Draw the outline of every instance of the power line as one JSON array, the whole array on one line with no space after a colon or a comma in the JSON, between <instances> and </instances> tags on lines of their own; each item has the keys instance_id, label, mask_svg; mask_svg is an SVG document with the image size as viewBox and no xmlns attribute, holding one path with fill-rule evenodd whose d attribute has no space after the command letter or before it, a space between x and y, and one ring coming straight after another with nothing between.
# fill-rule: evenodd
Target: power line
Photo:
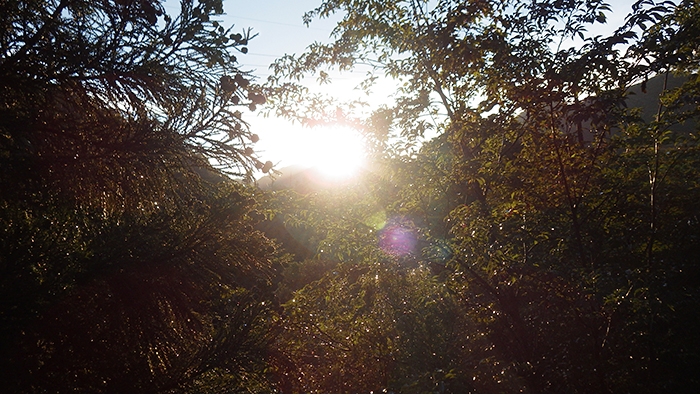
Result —
<instances>
[{"instance_id":1,"label":"power line","mask_svg":"<svg viewBox=\"0 0 700 394\"><path fill-rule=\"evenodd\" d=\"M231 15L226 13L222 14L229 18L246 20L264 23L303 29L321 31L330 34L331 30L301 25L297 24L293 24L268 20ZM180 8L178 6L172 5L165 3L164 8L175 11L179 12ZM215 16L219 17L222 15L217 15Z\"/></svg>"},{"instance_id":2,"label":"power line","mask_svg":"<svg viewBox=\"0 0 700 394\"><path fill-rule=\"evenodd\" d=\"M252 52L248 52L247 55L253 56L270 57L275 58L279 58L283 56L268 54L256 53Z\"/></svg>"},{"instance_id":3,"label":"power line","mask_svg":"<svg viewBox=\"0 0 700 394\"><path fill-rule=\"evenodd\" d=\"M332 32L327 29L316 28L305 26L299 25L273 21L260 19L243 17L239 16L230 16L230 18L236 19L240 19L258 22L272 24L276 25L292 27L304 29L322 31L328 33Z\"/></svg>"}]
</instances>

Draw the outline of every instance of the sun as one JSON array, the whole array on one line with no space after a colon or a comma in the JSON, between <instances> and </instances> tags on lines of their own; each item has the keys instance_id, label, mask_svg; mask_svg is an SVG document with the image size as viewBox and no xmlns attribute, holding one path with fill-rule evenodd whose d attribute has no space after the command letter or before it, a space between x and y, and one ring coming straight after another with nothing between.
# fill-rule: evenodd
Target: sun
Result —
<instances>
[{"instance_id":1,"label":"sun","mask_svg":"<svg viewBox=\"0 0 700 394\"><path fill-rule=\"evenodd\" d=\"M276 170L289 170L293 167L311 169L326 181L334 182L347 180L360 172L358 171L368 164L367 146L361 132L351 127L343 125L320 125L312 127L304 127L298 124L292 124L280 118L261 118L256 119L257 130L260 130L260 140L254 146L255 151L260 153L262 159L272 161L275 165ZM264 175L261 171L260 176Z\"/></svg>"},{"instance_id":2,"label":"sun","mask_svg":"<svg viewBox=\"0 0 700 394\"><path fill-rule=\"evenodd\" d=\"M313 128L307 133L303 142L303 156L299 158L303 165L314 168L325 176L336 179L347 178L355 174L364 164L366 155L365 144L361 135L355 130L346 126L334 125Z\"/></svg>"}]
</instances>

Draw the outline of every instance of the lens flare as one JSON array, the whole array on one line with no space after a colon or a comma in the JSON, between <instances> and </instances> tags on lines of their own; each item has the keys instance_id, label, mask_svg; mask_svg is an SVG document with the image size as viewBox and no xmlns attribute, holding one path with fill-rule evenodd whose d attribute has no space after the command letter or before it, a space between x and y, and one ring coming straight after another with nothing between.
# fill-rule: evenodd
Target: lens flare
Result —
<instances>
[{"instance_id":1,"label":"lens flare","mask_svg":"<svg viewBox=\"0 0 700 394\"><path fill-rule=\"evenodd\" d=\"M379 237L379 244L382 250L390 254L401 256L412 254L415 252L416 242L416 237L413 231L399 224L392 224L386 226L382 231Z\"/></svg>"}]
</instances>

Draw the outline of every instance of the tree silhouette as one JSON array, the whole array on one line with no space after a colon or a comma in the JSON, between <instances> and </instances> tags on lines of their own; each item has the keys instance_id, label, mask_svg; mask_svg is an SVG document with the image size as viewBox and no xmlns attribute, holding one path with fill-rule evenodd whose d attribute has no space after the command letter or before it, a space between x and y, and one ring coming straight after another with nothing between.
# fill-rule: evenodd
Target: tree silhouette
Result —
<instances>
[{"instance_id":1,"label":"tree silhouette","mask_svg":"<svg viewBox=\"0 0 700 394\"><path fill-rule=\"evenodd\" d=\"M221 1L182 1L178 15L168 16L159 1L60 1L3 2L0 6L0 112L0 162L0 222L3 229L0 254L0 308L2 378L10 392L79 391L122 392L167 392L216 390L217 385L265 389L270 320L274 308L271 291L275 274L275 246L254 228L259 207L250 191L225 175L247 179L259 163L251 147L258 140L242 119L241 108L264 103L264 96L250 84L251 76L237 67L236 54L246 53L250 32L234 33L214 19L223 12Z\"/></svg>"}]
</instances>

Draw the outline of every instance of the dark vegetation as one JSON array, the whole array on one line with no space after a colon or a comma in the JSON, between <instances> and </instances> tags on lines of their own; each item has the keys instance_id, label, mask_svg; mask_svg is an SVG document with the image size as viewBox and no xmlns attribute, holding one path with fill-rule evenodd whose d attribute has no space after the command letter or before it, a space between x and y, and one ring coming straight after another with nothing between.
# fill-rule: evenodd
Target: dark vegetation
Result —
<instances>
[{"instance_id":1,"label":"dark vegetation","mask_svg":"<svg viewBox=\"0 0 700 394\"><path fill-rule=\"evenodd\" d=\"M215 17L223 11L220 0L182 1L179 15L168 15L156 0L0 1L0 377L3 392L304 393L623 393L694 392L700 383L700 268L700 155L698 151L700 7L696 1L668 2L639 1L623 24L606 37L594 34L610 10L602 1L325 1L306 18L342 14L332 44L312 44L305 55L284 57L275 64L275 76L261 86L237 66L236 55L246 52L250 33L222 27ZM270 171L271 163L261 163L252 148L258 137L250 131L241 114L264 104L271 111L309 123L346 122L361 129L371 147L373 167L352 184L302 195L289 190L263 191L248 185L254 170ZM400 81L395 104L357 117L351 107L315 96L293 81L303 76L369 64L374 72L363 86L371 91L373 76L385 74Z\"/></svg>"}]
</instances>

